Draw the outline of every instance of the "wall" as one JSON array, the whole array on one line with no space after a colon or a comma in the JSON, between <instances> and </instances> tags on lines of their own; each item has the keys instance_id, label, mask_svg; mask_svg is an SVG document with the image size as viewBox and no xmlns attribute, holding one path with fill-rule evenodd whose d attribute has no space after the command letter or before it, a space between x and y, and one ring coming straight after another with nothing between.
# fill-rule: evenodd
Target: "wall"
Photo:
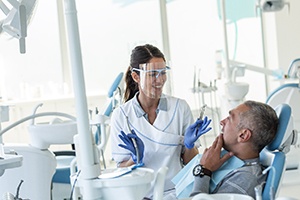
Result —
<instances>
[{"instance_id":1,"label":"wall","mask_svg":"<svg viewBox=\"0 0 300 200\"><path fill-rule=\"evenodd\" d=\"M282 11L271 13L264 13L265 36L267 56L267 68L274 69L281 68L286 74L291 62L295 59L300 57L300 25L299 21L300 13L300 1L296 0L288 0L289 6L287 4ZM272 77L268 78L270 86L269 93L275 89L279 86L285 82L276 80Z\"/></svg>"}]
</instances>

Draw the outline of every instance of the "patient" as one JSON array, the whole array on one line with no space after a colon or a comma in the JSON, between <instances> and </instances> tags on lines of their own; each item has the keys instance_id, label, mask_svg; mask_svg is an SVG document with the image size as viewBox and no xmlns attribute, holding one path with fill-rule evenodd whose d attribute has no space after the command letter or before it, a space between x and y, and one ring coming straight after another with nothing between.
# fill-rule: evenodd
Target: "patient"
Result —
<instances>
[{"instance_id":1,"label":"patient","mask_svg":"<svg viewBox=\"0 0 300 200\"><path fill-rule=\"evenodd\" d=\"M266 181L266 175L261 174L264 168L260 165L259 158L260 151L274 139L278 125L278 118L275 111L268 105L263 103L252 101L246 101L229 112L229 116L221 121L222 131L223 133L216 138L211 147L205 149L200 160L200 165L196 165L193 171L194 175L194 183L193 190L190 196L194 196L199 193L234 193L248 195L255 199L255 194L254 187ZM223 163L233 156L233 155L245 162L243 166L228 173L216 186L211 192L209 189L210 181L211 177L211 173L219 169ZM222 147L229 152L222 157L220 155Z\"/></svg>"}]
</instances>

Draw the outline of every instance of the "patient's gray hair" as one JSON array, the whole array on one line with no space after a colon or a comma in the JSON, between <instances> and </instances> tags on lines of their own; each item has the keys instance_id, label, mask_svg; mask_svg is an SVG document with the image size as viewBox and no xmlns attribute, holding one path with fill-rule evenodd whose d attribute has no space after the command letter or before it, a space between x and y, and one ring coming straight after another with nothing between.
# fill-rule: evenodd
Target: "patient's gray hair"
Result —
<instances>
[{"instance_id":1,"label":"patient's gray hair","mask_svg":"<svg viewBox=\"0 0 300 200\"><path fill-rule=\"evenodd\" d=\"M274 109L270 106L264 103L253 101L245 101L244 104L245 105L249 108L249 110L240 114L240 122L237 127L240 130L244 128L249 129L252 133L252 138L253 148L259 152L274 139L277 129L279 122L277 115Z\"/></svg>"}]
</instances>

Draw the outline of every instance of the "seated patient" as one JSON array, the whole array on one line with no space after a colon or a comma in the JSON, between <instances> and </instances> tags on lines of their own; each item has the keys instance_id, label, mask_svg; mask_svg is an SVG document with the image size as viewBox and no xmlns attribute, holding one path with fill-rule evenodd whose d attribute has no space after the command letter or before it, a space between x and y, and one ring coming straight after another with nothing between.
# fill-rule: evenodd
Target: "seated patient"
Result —
<instances>
[{"instance_id":1,"label":"seated patient","mask_svg":"<svg viewBox=\"0 0 300 200\"><path fill-rule=\"evenodd\" d=\"M247 101L228 112L229 116L221 121L222 131L223 133L216 138L211 147L205 149L203 154L200 160L200 164L195 167L193 171L194 175L194 183L193 190L190 196L194 196L199 193L234 193L248 195L255 199L255 194L254 187L266 181L266 175L261 174L264 168L260 165L259 158L260 151L273 140L277 131L278 123L278 118L273 108L266 104L253 101ZM228 173L217 185L213 191L209 191L210 180L212 173L220 168L224 162L228 160L233 155L244 161L244 165L241 167ZM220 155L222 147L229 152L222 157Z\"/></svg>"}]
</instances>

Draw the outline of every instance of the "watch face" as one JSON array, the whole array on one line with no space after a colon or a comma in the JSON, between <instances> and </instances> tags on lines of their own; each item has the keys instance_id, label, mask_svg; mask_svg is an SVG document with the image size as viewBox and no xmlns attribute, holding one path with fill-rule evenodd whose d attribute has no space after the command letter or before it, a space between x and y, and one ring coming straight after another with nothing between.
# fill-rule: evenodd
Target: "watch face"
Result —
<instances>
[{"instance_id":1,"label":"watch face","mask_svg":"<svg viewBox=\"0 0 300 200\"><path fill-rule=\"evenodd\" d=\"M201 165L196 165L193 170L193 175L196 176L200 175L202 170L202 169Z\"/></svg>"}]
</instances>

